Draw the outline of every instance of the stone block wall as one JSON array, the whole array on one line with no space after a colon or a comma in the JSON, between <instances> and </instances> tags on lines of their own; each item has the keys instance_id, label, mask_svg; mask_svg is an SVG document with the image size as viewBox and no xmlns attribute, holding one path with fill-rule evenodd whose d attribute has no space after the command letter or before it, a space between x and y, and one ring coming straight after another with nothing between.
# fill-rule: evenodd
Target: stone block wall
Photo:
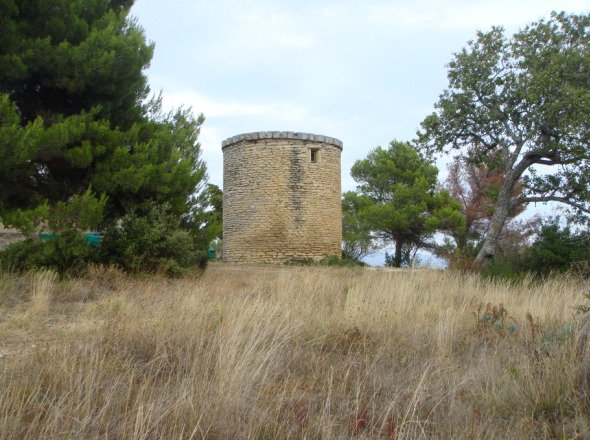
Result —
<instances>
[{"instance_id":1,"label":"stone block wall","mask_svg":"<svg viewBox=\"0 0 590 440\"><path fill-rule=\"evenodd\" d=\"M24 240L26 238L22 234L15 229L6 229L0 222L0 251L3 250L11 244L18 241Z\"/></svg>"},{"instance_id":2,"label":"stone block wall","mask_svg":"<svg viewBox=\"0 0 590 440\"><path fill-rule=\"evenodd\" d=\"M341 160L342 142L334 138L304 133L284 132L257 132L232 137L222 143L224 159L223 244L223 259L228 262L258 262L277 263L294 259L308 259L318 260L326 256L341 256L342 221L341 216Z\"/></svg>"}]
</instances>

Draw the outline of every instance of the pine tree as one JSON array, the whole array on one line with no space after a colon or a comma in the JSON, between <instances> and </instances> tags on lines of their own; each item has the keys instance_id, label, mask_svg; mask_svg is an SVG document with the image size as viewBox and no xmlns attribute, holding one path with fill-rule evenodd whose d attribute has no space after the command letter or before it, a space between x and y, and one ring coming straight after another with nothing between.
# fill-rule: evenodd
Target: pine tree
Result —
<instances>
[{"instance_id":1,"label":"pine tree","mask_svg":"<svg viewBox=\"0 0 590 440\"><path fill-rule=\"evenodd\" d=\"M154 45L147 43L143 30L129 14L133 0L0 0L0 168L0 215L3 222L25 229L36 225L72 225L51 220L52 216L64 212L63 206L80 198L93 199L94 203L80 204L94 210L96 215L76 215L91 220L93 224L81 224L79 218L71 219L71 224L84 228L111 221L128 212L140 212L152 203L167 202L175 215L189 214L195 207L195 197L206 180L206 168L200 157L199 132L204 117L194 117L190 111L182 109L166 114L162 113L160 97L151 96L145 73L153 54Z\"/></svg>"},{"instance_id":2,"label":"pine tree","mask_svg":"<svg viewBox=\"0 0 590 440\"><path fill-rule=\"evenodd\" d=\"M133 0L0 0L0 178L0 220L7 226L15 226L26 234L46 230L59 233L49 244L30 239L3 254L0 264L18 271L42 266L64 273L75 273L86 264L97 262L118 264L127 271L156 271L177 275L188 266L202 261L209 234L201 231L202 197L198 197L206 182L206 168L200 157L201 151L198 138L203 116L194 117L190 110L181 109L166 114L161 111L161 97L151 95L145 73L153 54L154 45L146 42L143 30L129 14ZM105 232L100 251L86 247L79 231L99 229ZM129 255L138 255L138 248L142 257L129 266L120 263Z\"/></svg>"},{"instance_id":3,"label":"pine tree","mask_svg":"<svg viewBox=\"0 0 590 440\"><path fill-rule=\"evenodd\" d=\"M353 207L363 231L370 231L372 237L386 245L393 244L396 249L390 263L396 267L411 263L409 256L418 249L434 249L432 238L437 231L449 231L463 226L465 221L460 212L458 201L452 200L447 190L437 189L438 169L428 161L409 143L392 141L387 149L379 147L369 152L367 158L356 161L351 170L351 175L358 185L356 192L345 193L344 197Z\"/></svg>"}]
</instances>

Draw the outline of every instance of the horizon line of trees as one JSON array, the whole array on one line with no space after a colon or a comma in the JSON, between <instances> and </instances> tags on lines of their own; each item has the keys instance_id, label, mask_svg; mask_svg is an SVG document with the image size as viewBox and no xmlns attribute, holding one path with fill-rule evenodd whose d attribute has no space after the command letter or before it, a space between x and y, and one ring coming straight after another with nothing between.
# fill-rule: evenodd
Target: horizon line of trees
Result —
<instances>
[{"instance_id":1,"label":"horizon line of trees","mask_svg":"<svg viewBox=\"0 0 590 440\"><path fill-rule=\"evenodd\" d=\"M47 266L63 273L79 273L89 264L115 264L129 271L164 272L175 276L195 264L206 265L207 248L212 239L221 236L222 190L209 183L198 140L204 117L184 108L163 113L161 95L151 93L145 73L155 50L136 20L129 15L134 0L43 1L4 0L0 2L0 192L0 221L29 235L48 230L56 235L51 241L29 240L11 246L0 254L0 268L22 270ZM447 259L452 267L481 269L512 254L512 265L525 267L524 259L542 261L536 250L543 248L546 261L586 258L590 192L590 14L551 13L550 18L536 21L507 38L501 26L479 33L448 64L448 84L412 142L393 140L386 148L376 147L350 169L358 189L343 194L343 255L357 260L387 245L393 249L387 263L397 267L410 265L421 248ZM554 202L568 206L565 224L557 219L525 223L517 219L528 204ZM447 182L439 183L435 159L442 154L452 155ZM86 246L81 231L102 230L104 243L99 247ZM519 248L531 249L525 259Z\"/></svg>"}]
</instances>

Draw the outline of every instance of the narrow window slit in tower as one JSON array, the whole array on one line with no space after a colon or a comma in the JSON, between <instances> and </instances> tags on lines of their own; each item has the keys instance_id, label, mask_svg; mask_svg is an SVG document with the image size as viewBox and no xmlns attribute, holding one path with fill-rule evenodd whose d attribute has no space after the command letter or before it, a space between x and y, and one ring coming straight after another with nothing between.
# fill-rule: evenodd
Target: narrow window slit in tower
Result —
<instances>
[{"instance_id":1,"label":"narrow window slit in tower","mask_svg":"<svg viewBox=\"0 0 590 440\"><path fill-rule=\"evenodd\" d=\"M319 149L310 149L310 161L311 163L315 163L319 162Z\"/></svg>"}]
</instances>

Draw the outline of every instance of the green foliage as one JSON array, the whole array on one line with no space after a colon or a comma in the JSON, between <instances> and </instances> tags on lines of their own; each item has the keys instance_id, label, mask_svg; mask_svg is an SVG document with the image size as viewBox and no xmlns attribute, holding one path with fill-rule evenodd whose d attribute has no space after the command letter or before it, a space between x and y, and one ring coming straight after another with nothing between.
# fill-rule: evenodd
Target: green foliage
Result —
<instances>
[{"instance_id":1,"label":"green foliage","mask_svg":"<svg viewBox=\"0 0 590 440\"><path fill-rule=\"evenodd\" d=\"M59 202L55 205L53 214L49 217L49 229L55 231L60 231L66 229L89 230L97 229L103 221L103 212L107 199L104 194L99 197L95 197L90 187L86 192L81 195L72 196L72 200L67 203L63 202Z\"/></svg>"},{"instance_id":2,"label":"green foliage","mask_svg":"<svg viewBox=\"0 0 590 440\"><path fill-rule=\"evenodd\" d=\"M432 246L429 240L435 232L453 229L464 223L458 203L450 198L448 191L437 189L437 168L422 157L418 151L408 143L392 141L387 149L377 148L371 151L365 159L357 161L352 167L351 174L355 181L359 184L356 193L345 193L344 200L353 202L362 231L371 231L371 238L386 243L392 242L395 246L394 267L402 266L404 249L428 248Z\"/></svg>"},{"instance_id":3,"label":"green foliage","mask_svg":"<svg viewBox=\"0 0 590 440\"><path fill-rule=\"evenodd\" d=\"M583 294L582 294L585 301L583 304L579 304L573 307L575 309L577 314L586 314L590 312L590 289L589 291Z\"/></svg>"},{"instance_id":4,"label":"green foliage","mask_svg":"<svg viewBox=\"0 0 590 440\"><path fill-rule=\"evenodd\" d=\"M481 273L482 277L486 279L499 280L506 281L512 283L520 283L525 279L527 274L524 269L521 261L516 261L507 257L497 256L484 267Z\"/></svg>"},{"instance_id":5,"label":"green foliage","mask_svg":"<svg viewBox=\"0 0 590 440\"><path fill-rule=\"evenodd\" d=\"M314 265L314 260L310 258L292 258L285 261L284 264L290 266L305 266L305 267Z\"/></svg>"},{"instance_id":6,"label":"green foliage","mask_svg":"<svg viewBox=\"0 0 590 440\"><path fill-rule=\"evenodd\" d=\"M70 229L99 230L106 225L112 225L101 258L116 262L129 270L161 271L176 275L198 258L188 250L205 247L209 237L195 219L208 209L199 196L207 176L198 139L204 118L182 108L168 113L161 111L161 97L151 97L144 70L149 66L154 46L146 42L143 30L129 14L134 0L64 0L15 2L7 0L0 3L0 139L0 220L6 225L15 226L26 234L46 230L59 232L59 238L50 245L30 242L11 251L19 254L30 268L33 261L45 268L50 258L42 255L56 253L57 266L67 269L71 256L65 252L47 248L65 241ZM170 234L165 240L152 230L155 243L148 244L150 234L142 230L141 213L153 213L145 221ZM166 218L156 218L151 206L167 203ZM137 255L133 255L133 244L120 232L128 230L138 238ZM79 253L81 266L87 259L85 246ZM190 225L199 244L186 231ZM131 261L121 261L127 254ZM130 211L137 217L125 216Z\"/></svg>"},{"instance_id":7,"label":"green foliage","mask_svg":"<svg viewBox=\"0 0 590 440\"><path fill-rule=\"evenodd\" d=\"M318 263L319 266L344 267L362 267L366 266L366 264L356 259L351 258L344 256L342 258L333 256L321 259Z\"/></svg>"},{"instance_id":8,"label":"green foliage","mask_svg":"<svg viewBox=\"0 0 590 440\"><path fill-rule=\"evenodd\" d=\"M534 241L532 246L528 249L526 267L532 272L538 275L547 275L554 272L565 272L571 269L573 263L584 261L590 261L590 232L586 230L573 231L570 224L561 225L559 217L548 219L540 228Z\"/></svg>"},{"instance_id":9,"label":"green foliage","mask_svg":"<svg viewBox=\"0 0 590 440\"><path fill-rule=\"evenodd\" d=\"M590 15L553 14L549 20L540 20L519 31L509 40L501 27L494 27L488 32L478 32L475 40L468 42L468 47L455 54L448 66L449 85L435 105L436 111L423 121L419 139L420 145L429 154L454 151L474 163L495 167L498 161L503 174L502 185L494 196L496 201L490 229L476 259L477 265L495 255L507 217L514 208L530 203L554 201L566 204L578 215L590 212L590 129L587 116L590 110ZM520 181L524 185L521 193L515 190Z\"/></svg>"},{"instance_id":10,"label":"green foliage","mask_svg":"<svg viewBox=\"0 0 590 440\"><path fill-rule=\"evenodd\" d=\"M2 94L9 92L21 111L24 122L31 122L41 115L49 125L60 115L69 116L79 114L96 106L100 107L100 116L126 131L145 111L145 107L136 105L148 96L147 79L142 71L147 67L153 54L154 44L146 44L144 32L135 21L126 18L134 1L89 0L85 1L60 0L44 1L18 1L5 0L3 4L0 64Z\"/></svg>"},{"instance_id":11,"label":"green foliage","mask_svg":"<svg viewBox=\"0 0 590 440\"><path fill-rule=\"evenodd\" d=\"M223 191L216 185L208 183L196 199L195 208L192 212L191 223L197 227L203 236L203 241L211 242L216 239L223 239L223 233L222 223L223 219Z\"/></svg>"},{"instance_id":12,"label":"green foliage","mask_svg":"<svg viewBox=\"0 0 590 440\"><path fill-rule=\"evenodd\" d=\"M385 252L384 259L384 267L410 267L414 265L414 258L416 254L417 249L411 246L407 245L402 247L401 256L401 266L397 263L395 254Z\"/></svg>"},{"instance_id":13,"label":"green foliage","mask_svg":"<svg viewBox=\"0 0 590 440\"><path fill-rule=\"evenodd\" d=\"M359 196L354 192L348 192L343 195L342 202L342 252L344 258L360 261L364 257L373 253L378 250L379 246L373 239L371 235L371 231L366 223L361 221L359 215L360 209L366 205L367 200Z\"/></svg>"},{"instance_id":14,"label":"green foliage","mask_svg":"<svg viewBox=\"0 0 590 440\"><path fill-rule=\"evenodd\" d=\"M510 248L506 248L489 263L482 271L483 277L502 279L512 281L520 281L529 275L541 278L569 272L575 272L581 268L587 268L590 261L590 235L587 229L575 229L571 223L562 223L559 217L552 217L547 219L537 227L533 241L529 245Z\"/></svg>"},{"instance_id":15,"label":"green foliage","mask_svg":"<svg viewBox=\"0 0 590 440\"><path fill-rule=\"evenodd\" d=\"M476 327L479 336L489 338L492 336L496 336L503 337L510 334L514 334L517 330L518 326L513 318L509 316L507 309L501 303L497 306L490 303L484 304L480 303L476 312L473 313L476 319Z\"/></svg>"},{"instance_id":16,"label":"green foliage","mask_svg":"<svg viewBox=\"0 0 590 440\"><path fill-rule=\"evenodd\" d=\"M82 229L116 219L130 210L147 206L151 201L169 203L171 211L180 217L200 208L195 200L206 177L206 168L200 157L201 149L197 140L204 118L184 109L163 113L159 96L148 99L149 91L144 70L149 66L154 46L146 43L144 32L134 19L127 17L133 1L90 0L86 1L56 0L51 2L29 1L15 3L10 0L2 4L2 28L0 62L0 217L4 223L11 223L27 232L47 226L52 230L74 227Z\"/></svg>"},{"instance_id":17,"label":"green foliage","mask_svg":"<svg viewBox=\"0 0 590 440\"><path fill-rule=\"evenodd\" d=\"M362 267L367 265L360 261L345 257L329 256L331 257L326 257L318 261L314 261L313 259L309 258L296 258L290 259L284 262L285 265L294 266L301 266L306 267L315 266L338 267Z\"/></svg>"},{"instance_id":18,"label":"green foliage","mask_svg":"<svg viewBox=\"0 0 590 440\"><path fill-rule=\"evenodd\" d=\"M2 216L2 221L5 226L18 228L23 234L28 235L34 234L35 232L43 230L46 220L49 216L50 208L47 202L30 209L23 210L19 209L14 209L5 211Z\"/></svg>"},{"instance_id":19,"label":"green foliage","mask_svg":"<svg viewBox=\"0 0 590 440\"><path fill-rule=\"evenodd\" d=\"M206 243L198 242L192 234L183 226L179 217L174 214L169 206L152 204L147 211L130 213L124 216L120 220L106 228L101 243L101 261L107 264L113 264L128 272L135 273L143 272L152 273L160 273L172 276L178 276L182 274L190 267L196 265L204 268L207 263L207 252Z\"/></svg>"},{"instance_id":20,"label":"green foliage","mask_svg":"<svg viewBox=\"0 0 590 440\"><path fill-rule=\"evenodd\" d=\"M390 254L386 252L385 255L384 262L384 266L387 267L395 267L395 259L394 255Z\"/></svg>"},{"instance_id":21,"label":"green foliage","mask_svg":"<svg viewBox=\"0 0 590 440\"><path fill-rule=\"evenodd\" d=\"M6 271L24 272L37 269L50 269L64 276L74 276L82 274L88 265L99 262L99 252L97 247L88 245L83 234L75 230L67 229L47 240L38 238L30 238L26 240L14 243L0 253L0 269Z\"/></svg>"}]
</instances>

